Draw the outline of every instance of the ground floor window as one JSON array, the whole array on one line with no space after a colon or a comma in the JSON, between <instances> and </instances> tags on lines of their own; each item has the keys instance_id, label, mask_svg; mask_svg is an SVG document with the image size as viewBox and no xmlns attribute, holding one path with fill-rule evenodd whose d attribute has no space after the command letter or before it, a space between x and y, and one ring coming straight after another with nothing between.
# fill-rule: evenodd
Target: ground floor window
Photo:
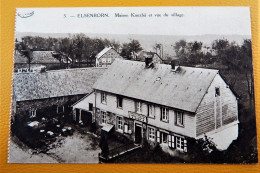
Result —
<instances>
[{"instance_id":1,"label":"ground floor window","mask_svg":"<svg viewBox=\"0 0 260 173\"><path fill-rule=\"evenodd\" d=\"M187 152L187 140L182 137L180 137L176 136L176 148L182 151Z\"/></svg>"},{"instance_id":2,"label":"ground floor window","mask_svg":"<svg viewBox=\"0 0 260 173\"><path fill-rule=\"evenodd\" d=\"M171 148L175 148L175 136L172 135L168 135L168 146Z\"/></svg>"},{"instance_id":3,"label":"ground floor window","mask_svg":"<svg viewBox=\"0 0 260 173\"><path fill-rule=\"evenodd\" d=\"M102 121L102 123L106 124L107 123L107 119L106 112L102 111L101 111Z\"/></svg>"},{"instance_id":4,"label":"ground floor window","mask_svg":"<svg viewBox=\"0 0 260 173\"><path fill-rule=\"evenodd\" d=\"M121 130L123 130L123 126L122 117L117 117L117 128Z\"/></svg>"},{"instance_id":5,"label":"ground floor window","mask_svg":"<svg viewBox=\"0 0 260 173\"><path fill-rule=\"evenodd\" d=\"M157 142L160 143L167 143L167 138L168 134L164 132L158 131L157 132Z\"/></svg>"},{"instance_id":6,"label":"ground floor window","mask_svg":"<svg viewBox=\"0 0 260 173\"><path fill-rule=\"evenodd\" d=\"M155 129L150 127L148 127L148 139L150 140L154 140L155 138Z\"/></svg>"}]
</instances>

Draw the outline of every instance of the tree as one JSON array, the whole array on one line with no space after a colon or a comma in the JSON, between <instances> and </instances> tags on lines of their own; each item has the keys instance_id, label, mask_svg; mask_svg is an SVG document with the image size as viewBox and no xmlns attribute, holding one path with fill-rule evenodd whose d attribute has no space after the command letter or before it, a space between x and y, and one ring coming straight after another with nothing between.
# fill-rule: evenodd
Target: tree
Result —
<instances>
[{"instance_id":1,"label":"tree","mask_svg":"<svg viewBox=\"0 0 260 173\"><path fill-rule=\"evenodd\" d=\"M249 39L245 39L241 47L241 59L242 67L244 70L245 75L246 77L248 89L248 93L251 99L253 98L254 92L254 87L253 72L252 55L252 47L251 40Z\"/></svg>"},{"instance_id":2,"label":"tree","mask_svg":"<svg viewBox=\"0 0 260 173\"><path fill-rule=\"evenodd\" d=\"M140 44L138 40L134 40L134 39L132 40L128 43L124 43L122 46L121 56L125 58L126 59L133 59L132 57L137 53L142 50L141 44Z\"/></svg>"},{"instance_id":3,"label":"tree","mask_svg":"<svg viewBox=\"0 0 260 173\"><path fill-rule=\"evenodd\" d=\"M28 70L31 71L31 67L32 55L32 49L30 49L28 45L26 43L22 37L22 42L18 43L17 44L16 48L17 48L19 53L21 54L19 55L26 57L27 59L28 66Z\"/></svg>"}]
</instances>

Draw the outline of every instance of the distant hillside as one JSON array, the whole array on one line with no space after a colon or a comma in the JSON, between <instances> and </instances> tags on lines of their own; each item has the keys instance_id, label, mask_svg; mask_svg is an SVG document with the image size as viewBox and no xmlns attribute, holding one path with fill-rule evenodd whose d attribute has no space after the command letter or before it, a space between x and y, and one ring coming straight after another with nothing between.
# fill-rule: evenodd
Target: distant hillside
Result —
<instances>
[{"instance_id":1,"label":"distant hillside","mask_svg":"<svg viewBox=\"0 0 260 173\"><path fill-rule=\"evenodd\" d=\"M155 43L159 43L163 44L164 55L168 54L170 55L174 55L173 46L175 42L180 40L183 39L187 41L200 41L204 43L204 45L210 45L214 40L223 38L227 39L231 42L234 41L240 44L242 43L244 39L251 39L251 36L247 35L193 35L186 35L181 36L177 35L141 35L131 34L127 35L113 34L97 34L83 33L87 36L91 38L107 38L107 39L119 41L121 43L129 42L130 39L135 39L139 41L142 47L146 50L150 51L154 51L153 47ZM57 38L68 37L74 34L64 33L41 33L21 32L17 32L16 34L16 38L20 41L22 37L27 36L38 36L47 38L48 37L53 37Z\"/></svg>"}]
</instances>

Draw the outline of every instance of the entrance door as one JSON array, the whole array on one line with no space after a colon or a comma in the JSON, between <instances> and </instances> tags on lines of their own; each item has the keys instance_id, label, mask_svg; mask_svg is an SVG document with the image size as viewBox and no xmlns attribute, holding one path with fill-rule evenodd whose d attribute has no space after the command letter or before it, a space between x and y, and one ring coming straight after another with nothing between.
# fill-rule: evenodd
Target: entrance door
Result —
<instances>
[{"instance_id":1,"label":"entrance door","mask_svg":"<svg viewBox=\"0 0 260 173\"><path fill-rule=\"evenodd\" d=\"M135 127L135 143L140 144L142 140L142 133L141 135L142 131L142 128L136 124Z\"/></svg>"},{"instance_id":2,"label":"entrance door","mask_svg":"<svg viewBox=\"0 0 260 173\"><path fill-rule=\"evenodd\" d=\"M84 124L89 125L92 123L92 114L89 112L82 110L81 113L81 119Z\"/></svg>"},{"instance_id":3,"label":"entrance door","mask_svg":"<svg viewBox=\"0 0 260 173\"><path fill-rule=\"evenodd\" d=\"M76 109L76 122L78 123L79 122L80 110L78 109Z\"/></svg>"}]
</instances>

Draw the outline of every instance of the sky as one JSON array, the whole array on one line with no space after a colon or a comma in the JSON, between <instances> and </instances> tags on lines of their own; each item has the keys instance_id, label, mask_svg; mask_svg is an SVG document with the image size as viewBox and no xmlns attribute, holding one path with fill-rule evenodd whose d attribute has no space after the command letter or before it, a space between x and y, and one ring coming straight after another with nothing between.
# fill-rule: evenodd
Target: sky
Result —
<instances>
[{"instance_id":1,"label":"sky","mask_svg":"<svg viewBox=\"0 0 260 173\"><path fill-rule=\"evenodd\" d=\"M125 34L169 35L203 35L207 34L226 35L251 35L250 11L249 7L114 7L76 8L17 8L16 13L16 31L19 32L58 33L80 33ZM98 14L102 13L107 15L110 17L83 17L93 13ZM115 17L115 13L127 15L129 17ZM138 14L142 14L146 17L132 17ZM155 14L161 14L161 17L156 16ZM165 16L166 13L169 16Z\"/></svg>"}]
</instances>

